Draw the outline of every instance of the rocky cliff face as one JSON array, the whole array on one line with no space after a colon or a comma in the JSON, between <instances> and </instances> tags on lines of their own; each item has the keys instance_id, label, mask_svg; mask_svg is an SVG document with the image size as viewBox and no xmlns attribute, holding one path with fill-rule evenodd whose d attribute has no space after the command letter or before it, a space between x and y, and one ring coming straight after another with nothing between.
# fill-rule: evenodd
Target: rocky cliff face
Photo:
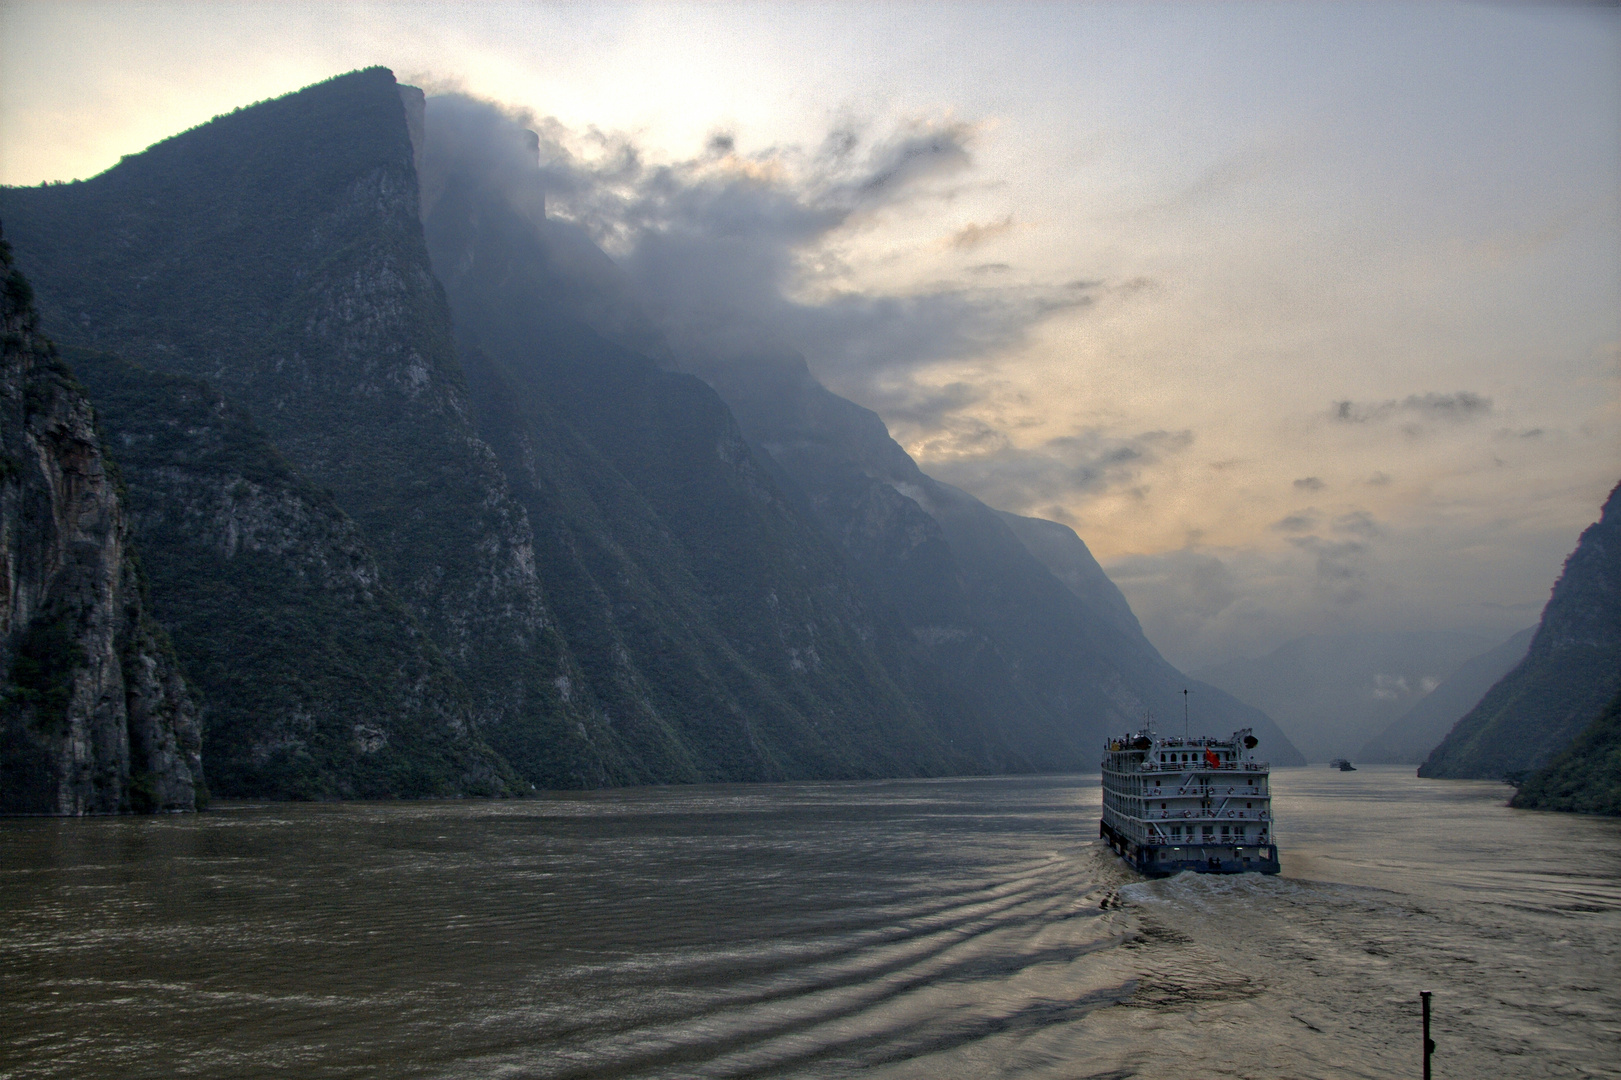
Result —
<instances>
[{"instance_id":1,"label":"rocky cliff face","mask_svg":"<svg viewBox=\"0 0 1621 1080\"><path fill-rule=\"evenodd\" d=\"M103 455L92 408L49 342L38 335L30 287L14 267L9 246L0 240L0 334L0 617L0 657L5 677L0 693L0 813L76 814L192 809L204 792L196 711L165 635L147 616L118 481Z\"/></svg>"},{"instance_id":2,"label":"rocky cliff face","mask_svg":"<svg viewBox=\"0 0 1621 1080\"><path fill-rule=\"evenodd\" d=\"M534 537L524 508L513 499L497 460L476 432L454 347L449 311L424 247L408 114L391 72L371 68L233 113L153 147L86 183L4 191L3 208L22 263L36 281L44 324L62 342L116 355L160 372L204 378L247 409L280 451L356 523L387 581L467 688L483 737L535 783L554 786L598 785L614 778L601 748L610 733L587 695L562 690L585 682L547 607L535 566Z\"/></svg>"},{"instance_id":3,"label":"rocky cliff face","mask_svg":"<svg viewBox=\"0 0 1621 1080\"><path fill-rule=\"evenodd\" d=\"M107 444L127 484L127 510L149 580L152 613L168 630L188 673L203 692L210 781L215 793L234 796L310 798L495 794L512 790L516 780L477 732L468 693L387 583L353 520L288 464L245 414L202 380L156 373L112 357L69 349L65 355L95 401Z\"/></svg>"},{"instance_id":4,"label":"rocky cliff face","mask_svg":"<svg viewBox=\"0 0 1621 1080\"><path fill-rule=\"evenodd\" d=\"M1556 583L1525 658L1489 690L1457 724L1418 770L1421 776L1460 778L1500 778L1539 769L1570 746L1578 734L1599 717L1621 688L1621 487L1618 483L1603 506L1600 520L1585 530Z\"/></svg>"}]
</instances>

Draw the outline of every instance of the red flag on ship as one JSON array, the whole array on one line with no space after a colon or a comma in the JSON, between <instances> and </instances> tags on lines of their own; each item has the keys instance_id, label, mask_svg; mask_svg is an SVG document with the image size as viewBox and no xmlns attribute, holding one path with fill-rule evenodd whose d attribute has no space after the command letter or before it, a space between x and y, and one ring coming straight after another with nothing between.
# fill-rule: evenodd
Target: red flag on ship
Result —
<instances>
[{"instance_id":1,"label":"red flag on ship","mask_svg":"<svg viewBox=\"0 0 1621 1080\"><path fill-rule=\"evenodd\" d=\"M1220 760L1213 750L1207 747L1204 754L1205 763L1212 768L1220 768Z\"/></svg>"}]
</instances>

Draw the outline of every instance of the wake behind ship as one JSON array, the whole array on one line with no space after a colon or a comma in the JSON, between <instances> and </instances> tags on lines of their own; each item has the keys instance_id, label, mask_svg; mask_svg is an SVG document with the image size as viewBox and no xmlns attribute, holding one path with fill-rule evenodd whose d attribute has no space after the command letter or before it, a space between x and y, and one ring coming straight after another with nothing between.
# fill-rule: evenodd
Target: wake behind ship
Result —
<instances>
[{"instance_id":1,"label":"wake behind ship","mask_svg":"<svg viewBox=\"0 0 1621 1080\"><path fill-rule=\"evenodd\" d=\"M1257 741L1249 729L1242 729L1224 741L1211 738L1165 738L1146 731L1109 740L1102 764L1103 805L1100 832L1118 854L1146 876L1167 876L1185 870L1210 873L1279 872L1280 866L1271 834L1269 763L1252 760Z\"/></svg>"}]
</instances>

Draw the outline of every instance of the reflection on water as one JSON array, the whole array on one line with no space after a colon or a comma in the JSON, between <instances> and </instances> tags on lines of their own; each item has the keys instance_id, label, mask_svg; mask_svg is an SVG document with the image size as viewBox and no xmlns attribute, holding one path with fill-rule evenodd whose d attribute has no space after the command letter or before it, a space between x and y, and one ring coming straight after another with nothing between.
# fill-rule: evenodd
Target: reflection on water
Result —
<instances>
[{"instance_id":1,"label":"reflection on water","mask_svg":"<svg viewBox=\"0 0 1621 1080\"><path fill-rule=\"evenodd\" d=\"M907 1077L1416 1076L1416 990L1436 991L1438 1077L1621 1075L1621 823L1505 810L1501 785L1416 780L1404 769L1275 773L1283 877L1138 879L1097 843L1095 776L639 789L506 802L230 806L204 815L140 820L0 820L0 1077L446 1076L450 1077L833 1076L859 1071Z\"/></svg>"}]
</instances>

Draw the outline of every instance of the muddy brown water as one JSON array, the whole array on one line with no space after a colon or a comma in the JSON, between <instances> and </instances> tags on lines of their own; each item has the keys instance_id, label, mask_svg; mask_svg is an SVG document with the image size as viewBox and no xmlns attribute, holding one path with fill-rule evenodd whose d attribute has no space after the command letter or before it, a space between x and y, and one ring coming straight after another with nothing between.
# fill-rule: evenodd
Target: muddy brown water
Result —
<instances>
[{"instance_id":1,"label":"muddy brown water","mask_svg":"<svg viewBox=\"0 0 1621 1080\"><path fill-rule=\"evenodd\" d=\"M1419 780L1397 767L1339 773L1321 767L1274 774L1283 876L1140 880L1097 842L1098 778L1082 776L634 789L505 802L223 805L205 814L150 819L0 820L0 1077L841 1077L1417 1077L1419 989L1435 992L1436 1077L1621 1076L1621 822L1508 810L1503 785Z\"/></svg>"}]
</instances>

